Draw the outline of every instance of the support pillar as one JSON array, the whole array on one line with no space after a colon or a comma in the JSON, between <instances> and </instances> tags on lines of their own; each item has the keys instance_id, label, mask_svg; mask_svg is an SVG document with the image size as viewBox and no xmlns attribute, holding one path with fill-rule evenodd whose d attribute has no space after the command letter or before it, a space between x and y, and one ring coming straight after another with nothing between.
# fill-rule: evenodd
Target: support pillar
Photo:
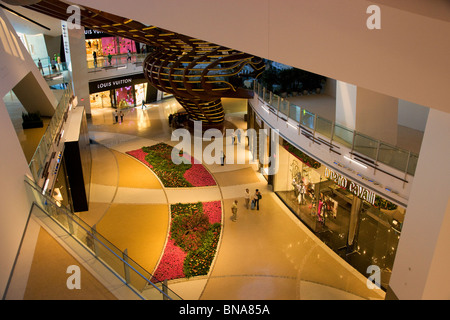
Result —
<instances>
[{"instance_id":1,"label":"support pillar","mask_svg":"<svg viewBox=\"0 0 450 320\"><path fill-rule=\"evenodd\" d=\"M411 191L405 218L392 272L387 298L397 298L401 300L418 299L448 299L450 295L450 275L448 271L450 264L450 251L448 247L450 240L450 167L448 161L450 157L450 113L430 109L421 150Z\"/></svg>"},{"instance_id":2,"label":"support pillar","mask_svg":"<svg viewBox=\"0 0 450 320\"><path fill-rule=\"evenodd\" d=\"M73 29L68 28L66 21L62 21L62 32L67 66L72 79L73 91L78 100L78 104L85 107L87 117L89 118L91 114L88 73L86 51L85 36L84 27L80 27L80 29L72 28Z\"/></svg>"}]
</instances>

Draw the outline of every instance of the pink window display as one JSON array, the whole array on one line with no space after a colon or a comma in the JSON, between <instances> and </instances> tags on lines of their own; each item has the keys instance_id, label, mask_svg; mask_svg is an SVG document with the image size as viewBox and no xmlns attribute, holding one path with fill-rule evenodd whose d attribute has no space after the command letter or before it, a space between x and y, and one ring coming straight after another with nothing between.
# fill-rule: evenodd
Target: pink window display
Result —
<instances>
[{"instance_id":1,"label":"pink window display","mask_svg":"<svg viewBox=\"0 0 450 320\"><path fill-rule=\"evenodd\" d=\"M133 41L129 39L119 37L119 42L120 54L124 54L128 53L128 48L132 54L136 52L136 48L135 41Z\"/></svg>"},{"instance_id":2,"label":"pink window display","mask_svg":"<svg viewBox=\"0 0 450 320\"><path fill-rule=\"evenodd\" d=\"M113 55L117 54L117 46L116 37L104 37L106 38L102 38L102 47L103 55L106 56L110 53Z\"/></svg>"}]
</instances>

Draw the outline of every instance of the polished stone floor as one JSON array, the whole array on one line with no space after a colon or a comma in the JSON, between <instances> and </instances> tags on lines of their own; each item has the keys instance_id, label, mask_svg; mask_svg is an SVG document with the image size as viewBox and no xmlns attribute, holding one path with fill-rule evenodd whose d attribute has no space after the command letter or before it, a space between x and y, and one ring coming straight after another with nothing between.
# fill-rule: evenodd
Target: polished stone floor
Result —
<instances>
[{"instance_id":1,"label":"polished stone floor","mask_svg":"<svg viewBox=\"0 0 450 320\"><path fill-rule=\"evenodd\" d=\"M153 172L125 152L160 142L164 142L174 145L179 142L171 141L171 130L168 125L167 116L180 108L175 100L169 99L159 103L148 104L146 109L134 108L126 110L123 123L114 123L112 109L93 109L89 125L93 158L89 211L78 214L91 226L95 225L102 234L121 250L127 249L130 257L150 272L155 269L160 258L168 235L169 212L168 207L171 203L221 200L223 205L223 230L218 250L209 275L195 279L170 281L168 287L185 299L220 300L270 299L275 300L341 299L384 299L384 291L367 289L365 277L344 261L311 233L271 190L263 176L257 172L255 163L246 158L245 164L205 165L215 178L218 186L197 188L164 188L157 180ZM71 292L52 291L58 284L52 278L53 270L34 260L28 280L25 299L80 299ZM247 107L245 100L224 99L227 120L238 128L247 129L243 117ZM263 197L259 211L245 209L243 195L245 188L249 188L252 192L257 188L262 191ZM63 250L56 250L59 244L37 237L36 253L43 247L55 253L55 257L46 257L48 263L58 263L58 254L71 256ZM239 205L237 222L231 221L231 205L233 200L238 200ZM96 299L115 299L96 286ZM41 281L42 277L47 279L44 289ZM39 290L47 290L45 295L39 294ZM230 139L223 142L230 147Z\"/></svg>"}]
</instances>

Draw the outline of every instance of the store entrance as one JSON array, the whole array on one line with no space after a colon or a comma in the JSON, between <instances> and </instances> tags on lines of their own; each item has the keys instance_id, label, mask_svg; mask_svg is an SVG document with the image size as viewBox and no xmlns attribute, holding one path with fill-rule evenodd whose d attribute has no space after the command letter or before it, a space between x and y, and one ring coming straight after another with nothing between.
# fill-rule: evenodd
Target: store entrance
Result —
<instances>
[{"instance_id":1,"label":"store entrance","mask_svg":"<svg viewBox=\"0 0 450 320\"><path fill-rule=\"evenodd\" d=\"M96 109L111 108L112 106L111 91L102 91L104 92L99 92L91 94L90 96L90 100L91 108Z\"/></svg>"},{"instance_id":2,"label":"store entrance","mask_svg":"<svg viewBox=\"0 0 450 320\"><path fill-rule=\"evenodd\" d=\"M362 274L367 277L367 268L372 265L381 269L381 285L385 290L388 286L401 231L405 210L377 196L375 197L376 201L372 203L356 196L338 180L328 179L325 173L326 167L320 164L314 167L306 156L295 155L280 147L279 168L274 180L274 190L280 198L291 210L319 239Z\"/></svg>"}]
</instances>

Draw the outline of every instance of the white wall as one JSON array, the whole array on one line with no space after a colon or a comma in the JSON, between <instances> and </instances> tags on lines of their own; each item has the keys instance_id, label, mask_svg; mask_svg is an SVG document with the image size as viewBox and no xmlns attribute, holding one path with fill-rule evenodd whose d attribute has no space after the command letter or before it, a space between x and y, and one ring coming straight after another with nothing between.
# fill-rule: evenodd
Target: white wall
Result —
<instances>
[{"instance_id":1,"label":"white wall","mask_svg":"<svg viewBox=\"0 0 450 320\"><path fill-rule=\"evenodd\" d=\"M337 81L336 92L336 110L335 119L336 123L340 124L350 129L354 130L356 126L356 109L357 87L354 85L340 81Z\"/></svg>"},{"instance_id":2,"label":"white wall","mask_svg":"<svg viewBox=\"0 0 450 320\"><path fill-rule=\"evenodd\" d=\"M0 130L0 150L2 150L2 158L0 168L0 174L1 178L0 183L0 294L3 295L19 246L24 230L31 204L26 194L24 178L26 174L30 174L24 154L3 100L4 99L0 99L0 117L1 121Z\"/></svg>"},{"instance_id":3,"label":"white wall","mask_svg":"<svg viewBox=\"0 0 450 320\"><path fill-rule=\"evenodd\" d=\"M0 178L0 293L3 295L21 240L31 205L26 192L24 178L26 174L30 174L25 156L3 100L0 99L0 147L1 153ZM38 82L40 88L31 88L42 90L49 100L53 101L56 107L56 99L43 79L28 53L7 19L2 8L0 10L0 97L4 96L31 71Z\"/></svg>"},{"instance_id":4,"label":"white wall","mask_svg":"<svg viewBox=\"0 0 450 320\"><path fill-rule=\"evenodd\" d=\"M425 130L429 112L429 108L407 101L399 99L398 106L398 124L403 126L424 132Z\"/></svg>"},{"instance_id":5,"label":"white wall","mask_svg":"<svg viewBox=\"0 0 450 320\"><path fill-rule=\"evenodd\" d=\"M360 87L357 88L356 111L356 123L355 130L376 139L389 143L395 146L397 144L398 126L398 99Z\"/></svg>"},{"instance_id":6,"label":"white wall","mask_svg":"<svg viewBox=\"0 0 450 320\"><path fill-rule=\"evenodd\" d=\"M31 72L36 80L38 87L29 88L31 96L34 90L41 90L40 98L44 97L48 103L40 104L39 107L42 115L52 116L57 104L57 100L53 94L21 41L12 27L3 10L4 9L0 9L0 93L0 97L4 96L30 72ZM23 106L27 109L28 106Z\"/></svg>"},{"instance_id":7,"label":"white wall","mask_svg":"<svg viewBox=\"0 0 450 320\"><path fill-rule=\"evenodd\" d=\"M27 49L29 53L34 60L47 58L49 55L47 51L46 43L43 34L32 35L28 35L24 34L24 37L27 45Z\"/></svg>"}]
</instances>

